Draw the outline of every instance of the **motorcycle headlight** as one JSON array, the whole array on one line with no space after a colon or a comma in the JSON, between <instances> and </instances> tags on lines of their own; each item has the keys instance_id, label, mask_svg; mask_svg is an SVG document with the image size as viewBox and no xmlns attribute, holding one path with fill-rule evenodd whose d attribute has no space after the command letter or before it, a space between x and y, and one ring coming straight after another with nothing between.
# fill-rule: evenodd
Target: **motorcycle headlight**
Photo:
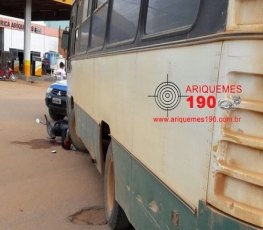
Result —
<instances>
[{"instance_id":1,"label":"motorcycle headlight","mask_svg":"<svg viewBox=\"0 0 263 230\"><path fill-rule=\"evenodd\" d=\"M47 94L51 92L52 90L52 88L50 87L48 87L46 92Z\"/></svg>"}]
</instances>

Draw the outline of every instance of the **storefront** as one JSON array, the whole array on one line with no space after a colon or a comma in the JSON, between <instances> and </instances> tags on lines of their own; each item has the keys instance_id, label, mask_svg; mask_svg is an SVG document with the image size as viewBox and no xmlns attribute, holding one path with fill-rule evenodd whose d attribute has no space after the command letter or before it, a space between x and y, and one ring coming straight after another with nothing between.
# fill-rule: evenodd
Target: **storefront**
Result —
<instances>
[{"instance_id":1,"label":"storefront","mask_svg":"<svg viewBox=\"0 0 263 230\"><path fill-rule=\"evenodd\" d=\"M24 21L19 19L9 18L4 16L0 16L0 64L4 65L7 60L12 61L13 68L21 71L23 70L24 52ZM31 28L31 63L37 57L42 58L44 53L50 51L54 51L58 52L59 38L59 33L58 29L53 28L49 28L43 25L32 23Z\"/></svg>"}]
</instances>

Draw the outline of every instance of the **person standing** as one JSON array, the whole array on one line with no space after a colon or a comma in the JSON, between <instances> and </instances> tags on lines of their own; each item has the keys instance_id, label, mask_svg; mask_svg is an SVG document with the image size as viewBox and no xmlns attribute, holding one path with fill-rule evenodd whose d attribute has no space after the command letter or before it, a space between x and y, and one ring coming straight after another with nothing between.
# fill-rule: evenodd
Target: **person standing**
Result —
<instances>
[{"instance_id":1,"label":"person standing","mask_svg":"<svg viewBox=\"0 0 263 230\"><path fill-rule=\"evenodd\" d=\"M60 81L66 79L66 77L65 66L63 62L60 62L59 67L55 73L55 75L58 81Z\"/></svg>"}]
</instances>

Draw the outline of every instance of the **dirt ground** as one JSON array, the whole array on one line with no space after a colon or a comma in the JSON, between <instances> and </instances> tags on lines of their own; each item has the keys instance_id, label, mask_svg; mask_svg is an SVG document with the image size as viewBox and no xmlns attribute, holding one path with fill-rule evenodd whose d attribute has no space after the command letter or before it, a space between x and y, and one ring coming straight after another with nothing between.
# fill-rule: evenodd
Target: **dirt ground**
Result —
<instances>
[{"instance_id":1,"label":"dirt ground","mask_svg":"<svg viewBox=\"0 0 263 230\"><path fill-rule=\"evenodd\" d=\"M74 151L67 151L61 148L60 144L53 144L48 141L46 131L44 126L36 124L35 120L38 116L43 119L43 115L48 112L44 102L45 92L50 83L41 81L33 83L20 80L16 82L0 81L0 230L63 230L96 229L100 230L109 229L107 225L79 225L71 223L68 219L68 217L83 208L94 206L103 206L103 182L101 177L92 163L88 155ZM56 153L51 153L52 150L56 150Z\"/></svg>"}]
</instances>

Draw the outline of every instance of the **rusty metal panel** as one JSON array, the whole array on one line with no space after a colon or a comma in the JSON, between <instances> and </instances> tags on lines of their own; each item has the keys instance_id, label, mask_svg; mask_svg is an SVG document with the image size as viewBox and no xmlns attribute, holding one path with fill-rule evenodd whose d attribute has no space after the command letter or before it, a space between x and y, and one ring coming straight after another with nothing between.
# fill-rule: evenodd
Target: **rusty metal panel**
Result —
<instances>
[{"instance_id":1,"label":"rusty metal panel","mask_svg":"<svg viewBox=\"0 0 263 230\"><path fill-rule=\"evenodd\" d=\"M261 0L229 0L229 6L227 24L227 31L233 31L258 32L262 32L263 26L263 1Z\"/></svg>"},{"instance_id":2,"label":"rusty metal panel","mask_svg":"<svg viewBox=\"0 0 263 230\"><path fill-rule=\"evenodd\" d=\"M227 111L217 108L216 111L217 116L223 116L233 118L238 117L240 122L215 123L215 131L213 139L213 148L210 167L208 191L208 195L207 199L209 203L218 209L237 218L263 228L263 126L263 68L261 64L263 57L263 40L244 40L242 41L233 41L225 42L223 48L223 52L219 76L219 84L238 84L242 86L241 103L236 109ZM218 98L229 98L231 95L218 95Z\"/></svg>"}]
</instances>

